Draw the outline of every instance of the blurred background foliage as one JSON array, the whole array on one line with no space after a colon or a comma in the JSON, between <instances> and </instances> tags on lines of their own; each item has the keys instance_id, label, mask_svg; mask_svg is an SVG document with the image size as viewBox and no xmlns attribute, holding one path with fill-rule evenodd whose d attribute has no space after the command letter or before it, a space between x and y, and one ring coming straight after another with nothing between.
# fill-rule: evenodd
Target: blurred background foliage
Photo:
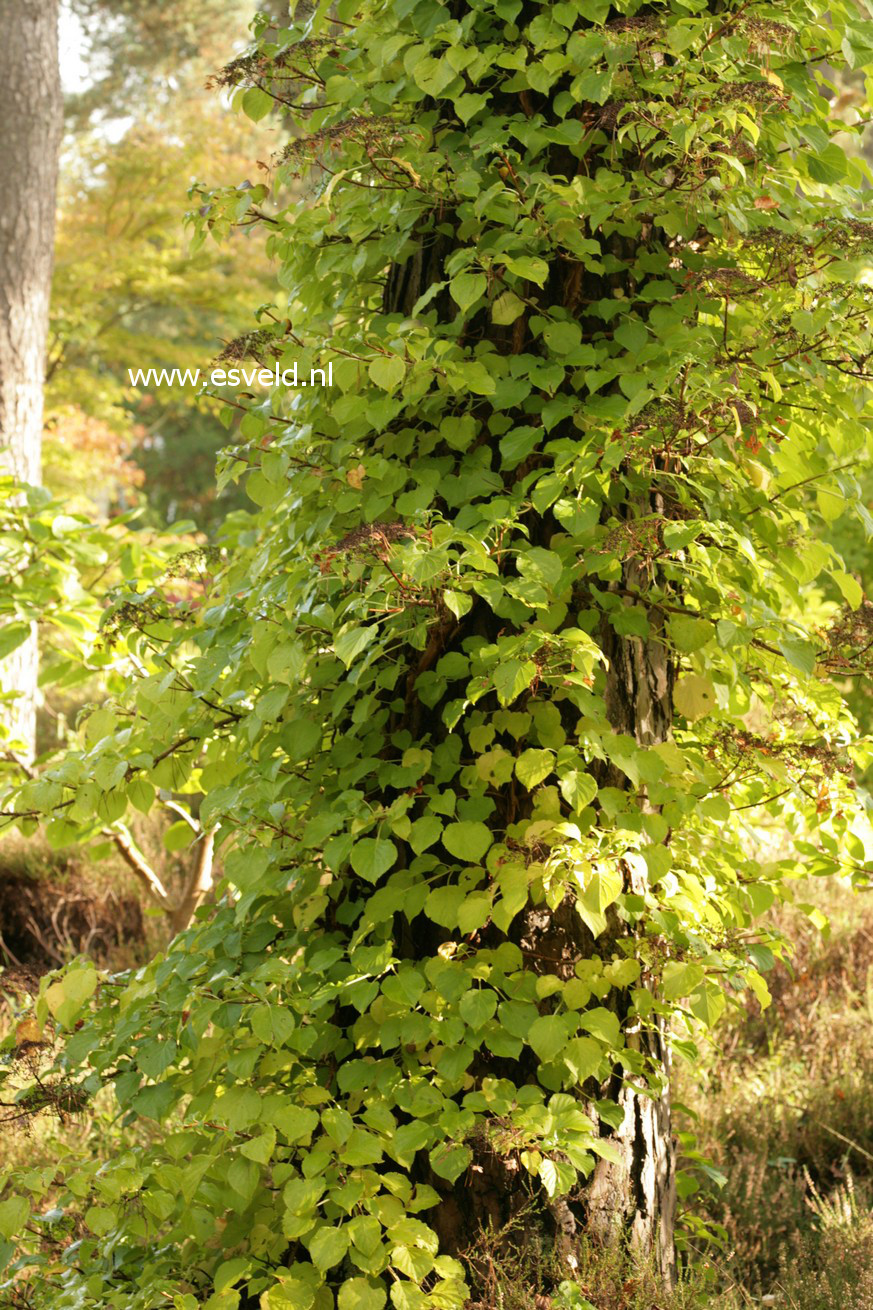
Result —
<instances>
[{"instance_id":1,"label":"blurred background foliage","mask_svg":"<svg viewBox=\"0 0 873 1310\"><path fill-rule=\"evenodd\" d=\"M216 418L217 406L201 399L195 386L161 387L150 394L130 387L128 368L207 368L225 343L251 327L253 308L270 297L269 268L260 243L239 232L217 252L190 254L185 219L191 185L246 178L266 137L205 85L209 73L233 55L252 7L229 0L164 0L133 4L125 0L83 0L68 11L65 29L82 48L67 55L67 131L63 161L48 374L45 473L49 488L102 515L138 505L142 523L154 526L192 521L201 532L213 530L241 495L232 488L219 500L213 478L216 451L229 440Z\"/></svg>"}]
</instances>

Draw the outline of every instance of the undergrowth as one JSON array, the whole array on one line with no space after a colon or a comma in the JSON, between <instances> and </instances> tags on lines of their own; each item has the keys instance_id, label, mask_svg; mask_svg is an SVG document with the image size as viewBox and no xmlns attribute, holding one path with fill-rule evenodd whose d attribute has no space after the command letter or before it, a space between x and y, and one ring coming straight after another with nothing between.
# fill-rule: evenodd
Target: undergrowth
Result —
<instances>
[{"instance_id":1,"label":"undergrowth","mask_svg":"<svg viewBox=\"0 0 873 1310\"><path fill-rule=\"evenodd\" d=\"M831 921L823 935L798 911L785 912L784 930L797 947L791 968L777 965L769 979L774 1002L763 1013L752 1003L732 1022L725 1021L703 1066L681 1074L680 1096L690 1106L690 1122L702 1154L712 1160L725 1180L721 1186L709 1184L692 1198L692 1208L723 1234L723 1249L708 1252L719 1271L721 1288L718 1310L761 1304L793 1310L873 1310L873 973L873 901L830 882L808 889L807 901L814 901Z\"/></svg>"},{"instance_id":2,"label":"undergrowth","mask_svg":"<svg viewBox=\"0 0 873 1310\"><path fill-rule=\"evenodd\" d=\"M509 1227L479 1235L465 1256L473 1290L469 1310L746 1310L754 1305L783 1310L873 1310L873 936L873 901L828 883L807 893L831 920L824 936L795 911L786 914L782 927L797 946L791 969L778 965L769 978L774 1003L763 1012L751 1004L721 1026L703 1064L679 1073L679 1128L692 1131L698 1150L724 1180L720 1187L697 1168L702 1186L685 1200L686 1211L723 1238L719 1244L700 1240L701 1227L690 1229L679 1287L665 1294L654 1271L584 1240L573 1242L571 1259L559 1246L547 1251L526 1240L522 1214ZM5 1162L55 1160L87 1141L90 1153L104 1156L121 1145L110 1105L100 1102L61 1120L52 1116L22 1130L5 1125ZM81 871L61 869L58 857L44 851L37 867L20 868L19 852L4 844L4 875L75 889ZM14 1008L8 972L4 984L8 1022Z\"/></svg>"}]
</instances>

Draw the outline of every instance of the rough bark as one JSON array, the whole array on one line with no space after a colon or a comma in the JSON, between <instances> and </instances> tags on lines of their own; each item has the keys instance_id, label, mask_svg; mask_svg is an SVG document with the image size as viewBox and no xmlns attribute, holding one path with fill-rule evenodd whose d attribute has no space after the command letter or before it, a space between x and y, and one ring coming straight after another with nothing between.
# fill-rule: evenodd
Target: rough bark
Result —
<instances>
[{"instance_id":1,"label":"rough bark","mask_svg":"<svg viewBox=\"0 0 873 1310\"><path fill-rule=\"evenodd\" d=\"M674 1236L676 1205L675 1151L672 1130L669 1082L670 1070L669 1047L663 1027L647 1031L639 1030L628 1034L628 1044L656 1059L663 1069L664 1087L660 1095L637 1091L630 1082L615 1090L615 1097L625 1114L612 1140L621 1157L618 1164L599 1160L588 1193L588 1221L591 1232L610 1245L626 1238L633 1253L653 1262L667 1286L674 1286L676 1275ZM671 730L674 671L667 646L659 640L660 618L649 610L650 636L645 641L638 637L619 637L605 624L601 639L609 662L606 686L606 712L615 731L634 737L642 747L666 742ZM623 569L623 587L638 594L646 588L641 566L632 562ZM624 870L627 890L638 895L645 892L646 876L630 860ZM603 780L611 785L625 785L620 775ZM650 508L662 514L664 506L656 502Z\"/></svg>"},{"instance_id":2,"label":"rough bark","mask_svg":"<svg viewBox=\"0 0 873 1310\"><path fill-rule=\"evenodd\" d=\"M20 480L33 484L40 481L44 374L53 253L58 162L62 128L62 102L58 61L58 0L0 0L0 174L4 180L0 200L0 462ZM38 660L35 629L30 638L0 668L4 688L20 694L8 717L11 733L31 758L34 751Z\"/></svg>"}]
</instances>

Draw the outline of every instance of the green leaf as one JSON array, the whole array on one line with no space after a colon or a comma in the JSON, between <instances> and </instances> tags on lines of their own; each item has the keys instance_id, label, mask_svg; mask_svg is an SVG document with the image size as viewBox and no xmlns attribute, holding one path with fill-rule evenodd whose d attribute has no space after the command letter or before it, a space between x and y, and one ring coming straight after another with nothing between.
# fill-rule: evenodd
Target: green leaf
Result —
<instances>
[{"instance_id":1,"label":"green leaf","mask_svg":"<svg viewBox=\"0 0 873 1310\"><path fill-rule=\"evenodd\" d=\"M435 815L426 814L412 823L408 840L411 847L415 854L420 854L440 839L443 829L443 822Z\"/></svg>"},{"instance_id":2,"label":"green leaf","mask_svg":"<svg viewBox=\"0 0 873 1310\"><path fill-rule=\"evenodd\" d=\"M449 284L450 294L460 308L465 314L487 291L487 279L483 273L461 273L452 278Z\"/></svg>"},{"instance_id":3,"label":"green leaf","mask_svg":"<svg viewBox=\"0 0 873 1310\"><path fill-rule=\"evenodd\" d=\"M459 619L471 609L472 605L472 597L465 593L446 589L443 593L443 599L446 606L455 617Z\"/></svg>"},{"instance_id":4,"label":"green leaf","mask_svg":"<svg viewBox=\"0 0 873 1310\"><path fill-rule=\"evenodd\" d=\"M297 1027L293 1015L280 1004L263 1003L252 1007L250 1018L251 1027L256 1037L266 1045L273 1046L283 1046Z\"/></svg>"},{"instance_id":5,"label":"green leaf","mask_svg":"<svg viewBox=\"0 0 873 1310\"><path fill-rule=\"evenodd\" d=\"M430 1125L421 1120L415 1120L410 1123L402 1125L394 1134L392 1144L392 1152L406 1164L411 1164L415 1154L426 1146L433 1136Z\"/></svg>"},{"instance_id":6,"label":"green leaf","mask_svg":"<svg viewBox=\"0 0 873 1310\"><path fill-rule=\"evenodd\" d=\"M286 1104L280 1108L269 1110L269 1120L289 1142L307 1141L319 1124L319 1114L313 1110L305 1107Z\"/></svg>"},{"instance_id":7,"label":"green leaf","mask_svg":"<svg viewBox=\"0 0 873 1310\"><path fill-rule=\"evenodd\" d=\"M521 661L514 659L509 659L499 665L493 675L494 686L501 704L505 706L510 704L528 688L532 680L536 675L536 667L532 661Z\"/></svg>"},{"instance_id":8,"label":"green leaf","mask_svg":"<svg viewBox=\"0 0 873 1310\"><path fill-rule=\"evenodd\" d=\"M668 625L669 636L678 650L691 653L700 649L712 639L715 633L714 624L704 619L682 616L671 616Z\"/></svg>"},{"instance_id":9,"label":"green leaf","mask_svg":"<svg viewBox=\"0 0 873 1310\"><path fill-rule=\"evenodd\" d=\"M345 1281L339 1289L338 1300L338 1310L382 1310L387 1298L385 1289L382 1284L377 1285L364 1278L356 1277Z\"/></svg>"},{"instance_id":10,"label":"green leaf","mask_svg":"<svg viewBox=\"0 0 873 1310\"><path fill-rule=\"evenodd\" d=\"M574 536L580 536L589 532L597 524L600 513L600 506L598 502L579 499L563 498L555 503L554 510L555 516L567 532Z\"/></svg>"},{"instance_id":11,"label":"green leaf","mask_svg":"<svg viewBox=\"0 0 873 1310\"><path fill-rule=\"evenodd\" d=\"M117 1214L113 1208L104 1206L92 1206L87 1209L84 1219L86 1225L96 1236L105 1236L115 1228L117 1223Z\"/></svg>"},{"instance_id":12,"label":"green leaf","mask_svg":"<svg viewBox=\"0 0 873 1310\"><path fill-rule=\"evenodd\" d=\"M762 1010L767 1008L770 1004L772 999L765 979L756 970L750 970L746 976L746 981L758 1000Z\"/></svg>"},{"instance_id":13,"label":"green leaf","mask_svg":"<svg viewBox=\"0 0 873 1310\"><path fill-rule=\"evenodd\" d=\"M710 679L702 675L690 674L679 678L674 689L674 704L676 709L688 719L692 721L710 714L716 706L714 687Z\"/></svg>"},{"instance_id":14,"label":"green leaf","mask_svg":"<svg viewBox=\"0 0 873 1310\"><path fill-rule=\"evenodd\" d=\"M347 667L351 665L357 657L374 639L378 633L378 628L374 625L363 627L355 627L347 628L338 635L333 646L337 656Z\"/></svg>"},{"instance_id":15,"label":"green leaf","mask_svg":"<svg viewBox=\"0 0 873 1310\"><path fill-rule=\"evenodd\" d=\"M369 882L375 882L392 867L397 858L397 851L393 842L380 838L362 838L354 844L351 851L350 860L352 867L357 874Z\"/></svg>"},{"instance_id":16,"label":"green leaf","mask_svg":"<svg viewBox=\"0 0 873 1310\"><path fill-rule=\"evenodd\" d=\"M498 1001L496 993L489 989L478 989L474 988L466 993L461 999L459 1006L459 1011L465 1023L475 1030L482 1028L496 1013Z\"/></svg>"},{"instance_id":17,"label":"green leaf","mask_svg":"<svg viewBox=\"0 0 873 1310\"><path fill-rule=\"evenodd\" d=\"M581 327L575 322L560 321L549 324L543 331L543 338L552 353L559 355L566 355L576 350L581 343Z\"/></svg>"},{"instance_id":18,"label":"green leaf","mask_svg":"<svg viewBox=\"0 0 873 1310\"><path fill-rule=\"evenodd\" d=\"M539 1167L539 1176L549 1197L566 1195L574 1188L577 1182L576 1170L569 1164L546 1157L541 1160Z\"/></svg>"},{"instance_id":19,"label":"green leaf","mask_svg":"<svg viewBox=\"0 0 873 1310\"><path fill-rule=\"evenodd\" d=\"M844 598L852 609L857 609L862 603L864 596L863 589L854 577L840 570L835 570L830 574L838 586Z\"/></svg>"},{"instance_id":20,"label":"green leaf","mask_svg":"<svg viewBox=\"0 0 873 1310\"><path fill-rule=\"evenodd\" d=\"M191 845L195 838L196 834L189 823L183 820L179 820L171 825L165 832L163 836L163 845L168 852L176 853L185 849Z\"/></svg>"},{"instance_id":21,"label":"green leaf","mask_svg":"<svg viewBox=\"0 0 873 1310\"><path fill-rule=\"evenodd\" d=\"M615 865L606 865L585 876L576 899L577 911L592 933L596 938L607 929L606 909L615 902L622 891L623 886L621 874Z\"/></svg>"},{"instance_id":22,"label":"green leaf","mask_svg":"<svg viewBox=\"0 0 873 1310\"><path fill-rule=\"evenodd\" d=\"M562 1052L562 1058L578 1083L582 1083L589 1077L596 1075L603 1061L605 1053L604 1049L593 1037L575 1037L567 1043Z\"/></svg>"},{"instance_id":23,"label":"green leaf","mask_svg":"<svg viewBox=\"0 0 873 1310\"><path fill-rule=\"evenodd\" d=\"M252 121L259 122L271 111L276 102L266 91L259 87L250 87L244 93L241 99L242 110Z\"/></svg>"},{"instance_id":24,"label":"green leaf","mask_svg":"<svg viewBox=\"0 0 873 1310\"><path fill-rule=\"evenodd\" d=\"M453 365L453 375L458 381L464 391L468 391L474 394L487 396L494 395L496 388L494 377L485 364L477 360Z\"/></svg>"},{"instance_id":25,"label":"green leaf","mask_svg":"<svg viewBox=\"0 0 873 1310\"><path fill-rule=\"evenodd\" d=\"M325 1271L337 1265L344 1257L349 1246L348 1228L330 1225L317 1228L315 1233L306 1239L311 1259L318 1269Z\"/></svg>"},{"instance_id":26,"label":"green leaf","mask_svg":"<svg viewBox=\"0 0 873 1310\"><path fill-rule=\"evenodd\" d=\"M714 1027L724 1012L727 1002L722 989L712 982L706 981L699 989L692 994L689 1000L689 1008L696 1018L708 1027Z\"/></svg>"},{"instance_id":27,"label":"green leaf","mask_svg":"<svg viewBox=\"0 0 873 1310\"><path fill-rule=\"evenodd\" d=\"M562 776L559 783L559 787L562 795L567 802L577 813L589 805L596 795L598 790L597 785L589 773L576 770L572 770Z\"/></svg>"},{"instance_id":28,"label":"green leaf","mask_svg":"<svg viewBox=\"0 0 873 1310\"><path fill-rule=\"evenodd\" d=\"M450 1143L444 1143L429 1152L429 1159L431 1167L438 1176L446 1179L451 1183L455 1183L468 1168L472 1161L472 1151L462 1144Z\"/></svg>"},{"instance_id":29,"label":"green leaf","mask_svg":"<svg viewBox=\"0 0 873 1310\"><path fill-rule=\"evenodd\" d=\"M369 1256L375 1255L381 1246L383 1226L375 1216L365 1215L359 1215L352 1219L348 1226L352 1245L358 1250Z\"/></svg>"},{"instance_id":30,"label":"green leaf","mask_svg":"<svg viewBox=\"0 0 873 1310\"><path fill-rule=\"evenodd\" d=\"M459 96L454 101L455 112L465 125L488 104L488 99L486 95L469 93Z\"/></svg>"},{"instance_id":31,"label":"green leaf","mask_svg":"<svg viewBox=\"0 0 873 1310\"><path fill-rule=\"evenodd\" d=\"M483 822L461 821L448 824L442 833L442 841L449 853L459 859L472 864L479 864L493 842L493 833Z\"/></svg>"},{"instance_id":32,"label":"green leaf","mask_svg":"<svg viewBox=\"0 0 873 1310\"><path fill-rule=\"evenodd\" d=\"M0 1203L0 1234L5 1240L16 1236L27 1222L30 1214L30 1205L24 1197L12 1197Z\"/></svg>"},{"instance_id":33,"label":"green leaf","mask_svg":"<svg viewBox=\"0 0 873 1310\"><path fill-rule=\"evenodd\" d=\"M632 354L636 354L645 346L649 339L649 333L643 322L637 319L631 319L622 323L614 332L614 339Z\"/></svg>"},{"instance_id":34,"label":"green leaf","mask_svg":"<svg viewBox=\"0 0 873 1310\"><path fill-rule=\"evenodd\" d=\"M247 1203L252 1199L260 1177L260 1171L254 1162L241 1156L237 1156L230 1164L227 1171L227 1181L229 1186Z\"/></svg>"},{"instance_id":35,"label":"green leaf","mask_svg":"<svg viewBox=\"0 0 873 1310\"><path fill-rule=\"evenodd\" d=\"M0 627L0 660L5 658L24 643L30 637L32 629L30 623L11 623Z\"/></svg>"},{"instance_id":36,"label":"green leaf","mask_svg":"<svg viewBox=\"0 0 873 1310\"><path fill-rule=\"evenodd\" d=\"M404 361L400 356L379 356L370 362L368 369L369 376L375 385L384 391L391 392L395 391L404 380L406 373L406 366Z\"/></svg>"},{"instance_id":37,"label":"green leaf","mask_svg":"<svg viewBox=\"0 0 873 1310\"><path fill-rule=\"evenodd\" d=\"M417 60L411 70L416 82L427 95L438 97L441 93L455 78L455 72L448 60L426 56Z\"/></svg>"},{"instance_id":38,"label":"green leaf","mask_svg":"<svg viewBox=\"0 0 873 1310\"><path fill-rule=\"evenodd\" d=\"M531 1026L527 1035L527 1041L541 1061L548 1063L554 1060L567 1044L568 1038L567 1028L563 1020L555 1014L537 1018Z\"/></svg>"},{"instance_id":39,"label":"green leaf","mask_svg":"<svg viewBox=\"0 0 873 1310\"><path fill-rule=\"evenodd\" d=\"M281 485L271 482L264 477L260 470L256 470L249 475L246 481L246 493L255 504L263 508L269 508L277 504L282 498L284 491Z\"/></svg>"},{"instance_id":40,"label":"green leaf","mask_svg":"<svg viewBox=\"0 0 873 1310\"><path fill-rule=\"evenodd\" d=\"M816 648L810 643L800 640L786 640L778 643L779 648L785 659L807 677L814 672L817 660Z\"/></svg>"},{"instance_id":41,"label":"green leaf","mask_svg":"<svg viewBox=\"0 0 873 1310\"><path fill-rule=\"evenodd\" d=\"M246 1159L262 1165L268 1164L272 1158L276 1143L276 1130L270 1126L266 1131L246 1141L240 1148L240 1152Z\"/></svg>"},{"instance_id":42,"label":"green leaf","mask_svg":"<svg viewBox=\"0 0 873 1310\"><path fill-rule=\"evenodd\" d=\"M529 748L518 757L515 764L515 774L526 789L531 790L552 773L555 766L555 758L553 750Z\"/></svg>"},{"instance_id":43,"label":"green leaf","mask_svg":"<svg viewBox=\"0 0 873 1310\"><path fill-rule=\"evenodd\" d=\"M294 641L281 643L273 649L267 660L267 671L269 678L273 681L291 684L297 683L303 672L306 662L305 652L299 642Z\"/></svg>"},{"instance_id":44,"label":"green leaf","mask_svg":"<svg viewBox=\"0 0 873 1310\"><path fill-rule=\"evenodd\" d=\"M660 992L664 999L670 1001L688 995L698 987L704 977L704 970L700 965L675 961L668 961L664 968L661 979Z\"/></svg>"},{"instance_id":45,"label":"green leaf","mask_svg":"<svg viewBox=\"0 0 873 1310\"><path fill-rule=\"evenodd\" d=\"M155 799L156 791L152 784L141 778L134 778L127 785L127 798L130 804L140 812L146 814L150 811Z\"/></svg>"},{"instance_id":46,"label":"green leaf","mask_svg":"<svg viewBox=\"0 0 873 1310\"><path fill-rule=\"evenodd\" d=\"M534 256L519 256L506 259L506 265L507 269L517 276L533 282L542 287L545 283L549 272L549 265L544 259Z\"/></svg>"},{"instance_id":47,"label":"green leaf","mask_svg":"<svg viewBox=\"0 0 873 1310\"><path fill-rule=\"evenodd\" d=\"M220 1294L235 1284L248 1272L250 1265L249 1260L243 1257L238 1257L222 1262L218 1267L213 1277L213 1284L215 1292Z\"/></svg>"},{"instance_id":48,"label":"green leaf","mask_svg":"<svg viewBox=\"0 0 873 1310\"><path fill-rule=\"evenodd\" d=\"M590 69L577 77L573 83L571 93L577 101L603 105L609 97L613 75L611 71Z\"/></svg>"},{"instance_id":49,"label":"green leaf","mask_svg":"<svg viewBox=\"0 0 873 1310\"><path fill-rule=\"evenodd\" d=\"M260 1300L261 1310L311 1310L315 1302L315 1289L312 1284L301 1278L285 1277L280 1283L275 1284L262 1294Z\"/></svg>"},{"instance_id":50,"label":"green leaf","mask_svg":"<svg viewBox=\"0 0 873 1310\"><path fill-rule=\"evenodd\" d=\"M48 986L45 995L46 1002L51 1013L59 1023L65 1027L70 1027L79 1015L87 1002L95 994L97 983L97 975L93 965L71 967L59 981Z\"/></svg>"},{"instance_id":51,"label":"green leaf","mask_svg":"<svg viewBox=\"0 0 873 1310\"><path fill-rule=\"evenodd\" d=\"M578 1021L581 1026L607 1046L617 1048L621 1046L620 1020L614 1012L603 1007L596 1007L580 1015Z\"/></svg>"},{"instance_id":52,"label":"green leaf","mask_svg":"<svg viewBox=\"0 0 873 1310\"><path fill-rule=\"evenodd\" d=\"M52 536L56 538L61 538L77 531L81 531L84 525L82 521L66 514L59 514L52 519L51 528Z\"/></svg>"},{"instance_id":53,"label":"green leaf","mask_svg":"<svg viewBox=\"0 0 873 1310\"><path fill-rule=\"evenodd\" d=\"M551 590L558 584L563 572L563 563L561 559L556 553L538 547L534 547L519 556L517 562L519 571L523 577L531 578Z\"/></svg>"},{"instance_id":54,"label":"green leaf","mask_svg":"<svg viewBox=\"0 0 873 1310\"><path fill-rule=\"evenodd\" d=\"M492 321L498 325L509 325L516 321L524 311L524 302L513 292L509 290L497 297L492 305Z\"/></svg>"}]
</instances>

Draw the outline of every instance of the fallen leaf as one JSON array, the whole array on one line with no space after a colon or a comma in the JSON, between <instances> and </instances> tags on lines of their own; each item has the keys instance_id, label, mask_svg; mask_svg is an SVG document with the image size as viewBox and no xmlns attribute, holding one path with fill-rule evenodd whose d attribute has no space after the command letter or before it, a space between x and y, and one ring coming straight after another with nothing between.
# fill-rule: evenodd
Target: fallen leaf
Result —
<instances>
[{"instance_id":1,"label":"fallen leaf","mask_svg":"<svg viewBox=\"0 0 873 1310\"><path fill-rule=\"evenodd\" d=\"M32 1017L27 1017L17 1024L15 1032L16 1043L19 1047L28 1044L42 1044L44 1040L44 1034L41 1025Z\"/></svg>"}]
</instances>

